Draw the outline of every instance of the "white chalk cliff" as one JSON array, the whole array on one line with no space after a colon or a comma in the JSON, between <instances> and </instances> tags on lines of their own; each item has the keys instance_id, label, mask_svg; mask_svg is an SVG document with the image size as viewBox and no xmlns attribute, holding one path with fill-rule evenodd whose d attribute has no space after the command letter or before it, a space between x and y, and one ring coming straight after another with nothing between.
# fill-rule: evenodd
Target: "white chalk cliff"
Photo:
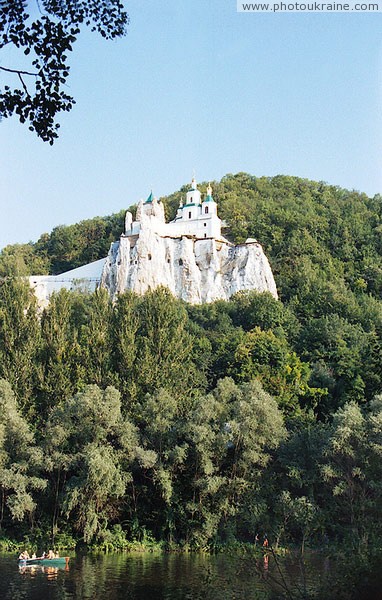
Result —
<instances>
[{"instance_id":1,"label":"white chalk cliff","mask_svg":"<svg viewBox=\"0 0 382 600\"><path fill-rule=\"evenodd\" d=\"M246 243L234 246L221 235L221 221L217 214L217 206L212 196L212 188L208 186L206 198L202 199L194 178L187 194L185 202L181 201L176 217L171 223L165 223L163 204L150 194L148 200L139 202L135 222L130 212L126 212L125 231L117 242L112 243L108 256L104 259L55 277L30 277L30 284L35 290L41 306L46 305L52 292L62 287L73 289L93 289L98 285L107 289L113 299L126 290L142 294L161 285L165 286L177 297L187 302L196 304L229 298L238 291L247 290L268 291L277 299L277 291L271 268L260 244L255 239L248 239Z\"/></svg>"}]
</instances>

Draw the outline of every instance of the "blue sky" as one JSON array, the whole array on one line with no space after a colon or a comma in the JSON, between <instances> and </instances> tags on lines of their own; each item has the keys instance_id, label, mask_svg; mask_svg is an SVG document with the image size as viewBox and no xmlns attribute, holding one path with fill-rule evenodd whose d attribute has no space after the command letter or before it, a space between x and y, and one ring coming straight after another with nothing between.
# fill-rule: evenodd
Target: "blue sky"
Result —
<instances>
[{"instance_id":1,"label":"blue sky","mask_svg":"<svg viewBox=\"0 0 382 600\"><path fill-rule=\"evenodd\" d=\"M131 20L126 38L107 43L99 35L84 32L74 48L68 88L77 101L74 109L60 118L60 138L51 148L14 119L0 122L0 246L37 240L41 233L50 231L55 226L115 212L148 195L151 188L157 196L169 194L191 179L194 169L198 180L220 179L224 174L245 171L257 176L283 174L296 175L374 194L382 191L381 157L382 153L382 14L238 14L235 0L132 0L126 3ZM3 54L0 59L6 67L14 56Z\"/></svg>"}]
</instances>

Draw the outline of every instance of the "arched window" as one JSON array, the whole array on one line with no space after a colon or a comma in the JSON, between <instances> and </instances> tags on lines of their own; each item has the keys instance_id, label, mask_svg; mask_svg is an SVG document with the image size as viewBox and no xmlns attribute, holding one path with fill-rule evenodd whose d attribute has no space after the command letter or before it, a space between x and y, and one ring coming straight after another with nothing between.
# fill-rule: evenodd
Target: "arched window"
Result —
<instances>
[{"instance_id":1,"label":"arched window","mask_svg":"<svg viewBox=\"0 0 382 600\"><path fill-rule=\"evenodd\" d=\"M209 210L209 207L207 206L205 206L205 214L208 214Z\"/></svg>"},{"instance_id":2,"label":"arched window","mask_svg":"<svg viewBox=\"0 0 382 600\"><path fill-rule=\"evenodd\" d=\"M190 210L188 214L189 214L189 219L191 219L192 214Z\"/></svg>"}]
</instances>

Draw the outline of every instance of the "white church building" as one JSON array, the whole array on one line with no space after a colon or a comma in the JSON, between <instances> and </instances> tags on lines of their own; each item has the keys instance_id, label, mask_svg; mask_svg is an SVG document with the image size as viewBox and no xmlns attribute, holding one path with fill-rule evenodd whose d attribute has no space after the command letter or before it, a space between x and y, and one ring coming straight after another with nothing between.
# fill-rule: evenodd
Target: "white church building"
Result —
<instances>
[{"instance_id":1,"label":"white church building","mask_svg":"<svg viewBox=\"0 0 382 600\"><path fill-rule=\"evenodd\" d=\"M47 306L51 295L63 288L70 290L93 291L101 286L107 290L113 299L126 290L131 290L140 295L161 285L167 287L175 296L187 302L196 304L229 298L238 291L247 290L268 291L277 299L277 290L269 263L260 244L251 237L244 244L234 245L221 235L222 223L217 213L217 205L212 196L212 187L208 185L207 192L203 198L194 177L185 198L181 200L175 218L166 224L164 204L150 194L146 201L141 200L138 204L135 219L130 211L126 212L124 230L118 241L112 243L107 257L56 276L30 276L29 281L37 297L41 308Z\"/></svg>"},{"instance_id":2,"label":"white church building","mask_svg":"<svg viewBox=\"0 0 382 600\"><path fill-rule=\"evenodd\" d=\"M165 222L164 206L162 202L157 200L151 193L145 202L141 200L137 206L136 220L134 221L131 213L127 211L125 222L125 236L133 236L138 235L142 228L149 226L157 235L178 238L185 235L192 236L197 239L203 239L210 238L221 239L221 221L217 214L217 205L212 196L212 188L208 184L206 196L203 200L194 176L191 183L191 189L187 192L185 202L181 201L175 219L169 223Z\"/></svg>"}]
</instances>

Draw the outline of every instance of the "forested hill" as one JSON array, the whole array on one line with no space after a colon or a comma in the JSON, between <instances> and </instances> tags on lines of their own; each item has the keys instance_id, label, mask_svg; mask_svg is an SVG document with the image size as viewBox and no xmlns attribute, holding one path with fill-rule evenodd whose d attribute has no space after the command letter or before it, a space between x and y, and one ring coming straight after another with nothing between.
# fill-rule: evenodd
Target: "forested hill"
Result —
<instances>
[{"instance_id":1,"label":"forested hill","mask_svg":"<svg viewBox=\"0 0 382 600\"><path fill-rule=\"evenodd\" d=\"M237 316L229 303L222 311L229 314L229 320L237 335L238 328L250 331L256 326L286 340L290 351L294 351L303 362L309 365L309 384L329 392L326 401L321 397L321 404L326 414L349 400L370 399L381 390L382 373L380 361L382 325L382 197L378 195L371 199L367 195L318 182L289 176L257 177L244 173L226 175L220 182L213 182L213 195L218 204L220 217L228 224L224 234L237 244L255 236L263 246L272 266L282 305L276 312L283 311L283 316L259 316ZM124 210L108 217L98 217L68 226L58 226L49 234L43 234L36 243L7 246L0 254L0 277L15 274L57 274L106 256L111 242L117 239L123 230ZM236 367L229 366L238 348L231 344L231 358L222 359L224 366L209 365L211 384L220 376L234 373ZM194 322L207 329L216 327L216 322L208 316L214 308L187 308ZM186 185L163 200L168 221L173 218L180 201L190 186ZM258 373L255 367L247 365L247 379ZM205 194L207 182L198 186ZM268 384L269 391L279 393ZM257 306L258 315L263 310Z\"/></svg>"},{"instance_id":2,"label":"forested hill","mask_svg":"<svg viewBox=\"0 0 382 600\"><path fill-rule=\"evenodd\" d=\"M367 293L380 299L382 288L382 197L378 195L371 199L364 194L295 177L282 176L258 178L245 173L228 174L219 182L213 182L213 193L219 207L219 216L228 223L228 236L233 242L240 243L248 237L256 237L262 244L270 260L283 301L305 304L309 317L311 295L320 297L324 303L326 297L334 307L339 304L347 306L347 315L354 317L357 302L353 294ZM9 245L0 252L0 276L9 274L16 270L24 274L57 274L106 256L111 242L118 238L123 229L124 209L118 213L107 217L98 217L68 226L57 226L50 234L44 233L36 243ZM173 218L181 196L188 190L188 184L180 190L164 198L168 220ZM199 188L205 193L206 183Z\"/></svg>"},{"instance_id":3,"label":"forested hill","mask_svg":"<svg viewBox=\"0 0 382 600\"><path fill-rule=\"evenodd\" d=\"M77 539L124 548L129 541L160 540L198 549L234 540L253 541L256 532L268 532L274 543L323 543L324 539L343 541L346 548L361 551L369 541L379 547L382 536L382 300L382 199L292 177L257 178L240 172L212 184L220 215L230 227L225 233L236 243L255 236L263 245L273 268L281 302L269 294L241 293L228 300L198 306L186 305L161 288L139 297L129 293L122 294L113 305L104 289L91 294L60 290L42 314L37 314L34 296L19 275L63 271L105 256L111 241L117 239L123 228L124 212L66 227L59 226L33 244L9 246L0 254L0 527L9 536L59 541ZM173 216L185 188L164 199L169 219Z\"/></svg>"},{"instance_id":4,"label":"forested hill","mask_svg":"<svg viewBox=\"0 0 382 600\"><path fill-rule=\"evenodd\" d=\"M272 363L274 357L269 354L261 359L260 343L255 342L254 326L288 339L289 346L310 369L309 385L327 391L327 397L305 394L305 401L316 408L321 416L330 414L345 403L352 400L363 403L382 391L382 195L370 198L365 194L295 177L282 176L258 178L245 173L226 175L221 181L213 183L214 196L218 203L220 216L230 226L226 233L233 242L242 242L248 237L256 237L263 246L272 266L283 309L283 317L279 316L272 321L266 308L262 309L260 299L256 304L252 299L252 309L240 307L238 318L235 308L230 313L234 324L248 331L245 347L234 351L236 360L241 351L239 372L241 377L258 376L263 367L253 367L256 360ZM165 198L171 218L179 201L179 192ZM268 380L267 390L277 395L282 385L280 381L273 389ZM304 395L300 390L299 404L304 404ZM247 376L243 375L243 363L248 369ZM231 366L231 374L236 370Z\"/></svg>"}]
</instances>

